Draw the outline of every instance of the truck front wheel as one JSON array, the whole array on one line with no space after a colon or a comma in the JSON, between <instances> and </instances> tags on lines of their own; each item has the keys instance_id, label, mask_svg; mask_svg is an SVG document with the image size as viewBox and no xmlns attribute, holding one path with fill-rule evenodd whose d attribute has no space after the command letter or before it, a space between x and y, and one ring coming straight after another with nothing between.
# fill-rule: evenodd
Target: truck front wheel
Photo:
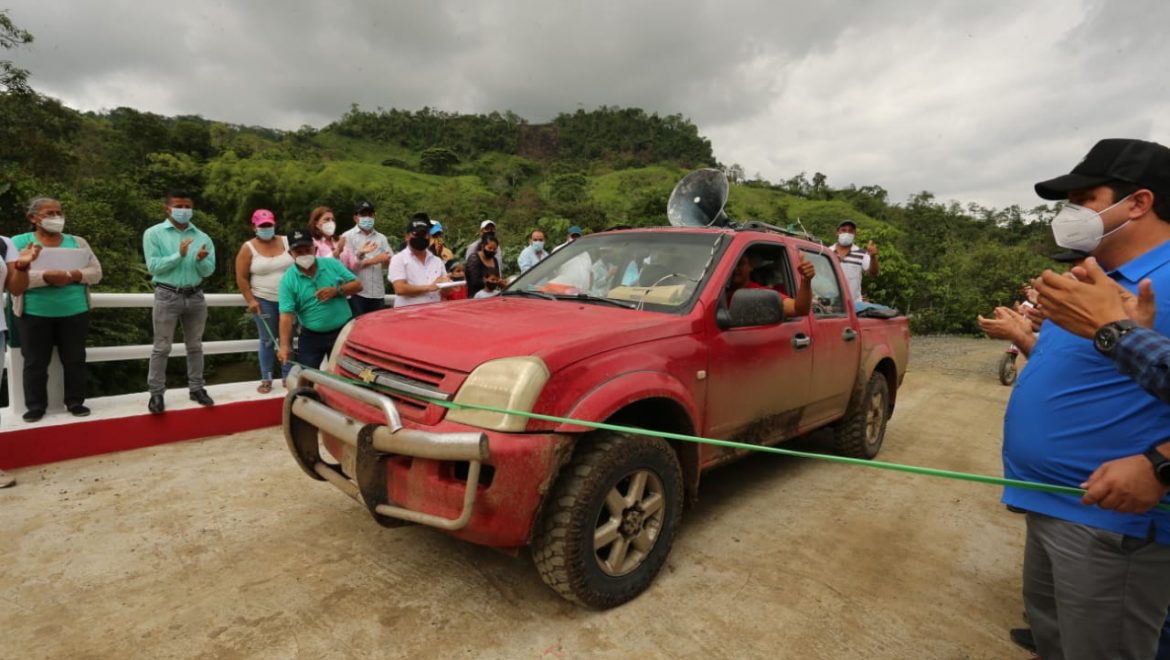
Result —
<instances>
[{"instance_id":1,"label":"truck front wheel","mask_svg":"<svg viewBox=\"0 0 1170 660\"><path fill-rule=\"evenodd\" d=\"M647 588L667 559L681 515L683 493L681 469L672 448L661 439L598 431L581 440L571 462L563 468L534 535L532 550L533 560L544 582L566 599L597 609L614 607L634 598Z\"/></svg>"},{"instance_id":2,"label":"truck front wheel","mask_svg":"<svg viewBox=\"0 0 1170 660\"><path fill-rule=\"evenodd\" d=\"M879 373L873 373L869 380L862 400L847 416L833 427L834 439L837 450L843 455L857 458L872 459L878 454L884 438L889 408L889 390L885 377Z\"/></svg>"}]
</instances>

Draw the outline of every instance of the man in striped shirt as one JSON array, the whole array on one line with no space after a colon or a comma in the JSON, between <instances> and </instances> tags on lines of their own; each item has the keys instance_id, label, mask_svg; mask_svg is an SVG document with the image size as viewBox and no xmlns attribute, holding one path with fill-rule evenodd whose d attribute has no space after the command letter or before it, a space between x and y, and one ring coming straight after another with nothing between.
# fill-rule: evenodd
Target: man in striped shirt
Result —
<instances>
[{"instance_id":1,"label":"man in striped shirt","mask_svg":"<svg viewBox=\"0 0 1170 660\"><path fill-rule=\"evenodd\" d=\"M851 220L846 219L840 222L837 229L837 241L834 248L842 264L842 268L846 277L848 287L853 301L858 302L862 301L861 290L862 273L872 276L878 276L880 269L877 256L877 247L871 239L868 243L866 249L857 248L854 244L856 236L856 224Z\"/></svg>"}]
</instances>

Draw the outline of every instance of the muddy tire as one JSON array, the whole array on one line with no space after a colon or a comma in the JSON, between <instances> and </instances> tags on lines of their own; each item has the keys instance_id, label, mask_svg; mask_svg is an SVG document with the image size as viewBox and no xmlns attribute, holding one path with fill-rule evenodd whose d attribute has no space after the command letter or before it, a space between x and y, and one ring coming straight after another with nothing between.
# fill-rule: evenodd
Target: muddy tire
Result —
<instances>
[{"instance_id":1,"label":"muddy tire","mask_svg":"<svg viewBox=\"0 0 1170 660\"><path fill-rule=\"evenodd\" d=\"M1001 384L1005 386L1009 386L1013 385L1017 378L1016 355L1009 353L1004 353L1000 360L997 371Z\"/></svg>"},{"instance_id":2,"label":"muddy tire","mask_svg":"<svg viewBox=\"0 0 1170 660\"><path fill-rule=\"evenodd\" d=\"M869 459L876 457L883 442L889 411L888 405L889 399L888 385L884 375L875 372L868 382L862 399L858 406L833 427L834 441L838 453L849 457Z\"/></svg>"},{"instance_id":3,"label":"muddy tire","mask_svg":"<svg viewBox=\"0 0 1170 660\"><path fill-rule=\"evenodd\" d=\"M666 442L658 438L636 437L601 430L582 439L571 462L563 468L539 522L530 551L542 580L565 599L593 608L606 609L628 602L648 588L668 556L681 516L683 500L682 474L676 455Z\"/></svg>"}]
</instances>

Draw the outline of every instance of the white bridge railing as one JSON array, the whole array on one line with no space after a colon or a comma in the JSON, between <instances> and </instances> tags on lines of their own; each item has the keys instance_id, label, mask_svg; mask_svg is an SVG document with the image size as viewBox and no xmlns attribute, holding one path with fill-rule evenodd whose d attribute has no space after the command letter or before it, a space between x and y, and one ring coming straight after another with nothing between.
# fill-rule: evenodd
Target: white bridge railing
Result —
<instances>
[{"instance_id":1,"label":"white bridge railing","mask_svg":"<svg viewBox=\"0 0 1170 660\"><path fill-rule=\"evenodd\" d=\"M134 345L87 347L87 363L148 359L153 349L153 344L138 344ZM19 349L8 349L6 361L10 410L19 414L25 410L23 386L23 360ZM154 293L92 293L91 298L91 309L108 308L153 308ZM204 355L246 353L256 351L258 347L258 338L233 340L205 341L202 346ZM60 361L55 352L49 371L48 387L49 411L63 409L63 379ZM204 297L208 307L247 307L243 295L236 293L205 293ZM186 348L180 340L172 344L170 357L186 357ZM394 295L386 295L387 306L393 306Z\"/></svg>"}]
</instances>

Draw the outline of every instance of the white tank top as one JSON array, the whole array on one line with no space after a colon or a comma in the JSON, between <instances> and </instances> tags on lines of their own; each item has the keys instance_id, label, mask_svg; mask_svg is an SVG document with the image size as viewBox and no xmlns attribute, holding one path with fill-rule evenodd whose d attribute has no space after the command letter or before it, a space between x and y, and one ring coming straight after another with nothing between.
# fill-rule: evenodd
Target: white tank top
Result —
<instances>
[{"instance_id":1,"label":"white tank top","mask_svg":"<svg viewBox=\"0 0 1170 660\"><path fill-rule=\"evenodd\" d=\"M276 257L261 256L250 239L246 244L252 252L250 271L250 285L254 296L260 298L271 301L277 301L280 282L286 270L294 264L293 258L288 252L287 238L281 235L280 239L286 250Z\"/></svg>"}]
</instances>

